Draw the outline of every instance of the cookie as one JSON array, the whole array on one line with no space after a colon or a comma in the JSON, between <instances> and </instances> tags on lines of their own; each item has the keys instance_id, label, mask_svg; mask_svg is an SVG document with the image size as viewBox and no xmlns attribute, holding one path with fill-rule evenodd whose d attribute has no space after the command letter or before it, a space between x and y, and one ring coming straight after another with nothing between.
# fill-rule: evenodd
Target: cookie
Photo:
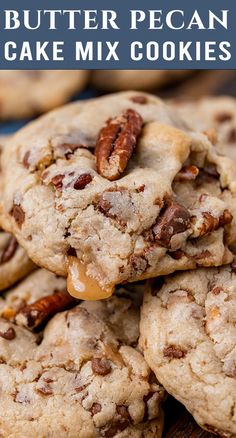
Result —
<instances>
[{"instance_id":1,"label":"cookie","mask_svg":"<svg viewBox=\"0 0 236 438\"><path fill-rule=\"evenodd\" d=\"M0 299L0 316L18 324L22 325L30 329L34 329L47 321L48 318L51 317L58 312L64 310L71 305L75 305L75 300L73 301L71 296L66 291L66 280L44 269L37 269L16 285L7 291Z\"/></svg>"},{"instance_id":2,"label":"cookie","mask_svg":"<svg viewBox=\"0 0 236 438\"><path fill-rule=\"evenodd\" d=\"M86 84L88 75L87 71L74 70L76 71L54 70L53 71L47 70L2 70L0 73L0 119L9 119L30 117L34 115L46 112L67 102L73 94L83 89Z\"/></svg>"},{"instance_id":3,"label":"cookie","mask_svg":"<svg viewBox=\"0 0 236 438\"><path fill-rule=\"evenodd\" d=\"M28 257L25 251L22 247L20 247L15 237L12 235L3 231L0 226L0 291L6 289L25 276L34 269L34 264ZM0 136L0 160L1 158L1 151L5 146L10 137L7 136ZM1 173L0 174L0 191L2 190Z\"/></svg>"},{"instance_id":4,"label":"cookie","mask_svg":"<svg viewBox=\"0 0 236 438\"><path fill-rule=\"evenodd\" d=\"M175 101L171 103L180 115L182 117L195 129L199 131L204 131L215 140L215 145L219 153L226 155L236 162L236 101L234 98L226 96L219 97L207 97L197 101Z\"/></svg>"},{"instance_id":5,"label":"cookie","mask_svg":"<svg viewBox=\"0 0 236 438\"><path fill-rule=\"evenodd\" d=\"M189 70L95 70L92 74L92 82L94 86L100 89L110 91L119 91L133 89L140 90L142 91L160 88L169 83L174 82L181 80L192 72Z\"/></svg>"},{"instance_id":6,"label":"cookie","mask_svg":"<svg viewBox=\"0 0 236 438\"><path fill-rule=\"evenodd\" d=\"M0 431L1 438L44 438L45 436L65 438L90 438L111 437L156 438L161 437L163 425L163 417L160 405L164 395L163 388L155 381L142 355L136 348L139 331L139 314L132 306L131 300L114 297L103 302L86 302L68 311L60 313L53 317L40 336L24 328L0 318L0 348L1 352L0 379L1 394Z\"/></svg>"},{"instance_id":7,"label":"cookie","mask_svg":"<svg viewBox=\"0 0 236 438\"><path fill-rule=\"evenodd\" d=\"M226 267L202 269L173 275L165 278L150 282L144 300L141 316L141 337L140 344L147 362L167 391L184 404L201 427L222 437L236 437L236 431L236 323L235 317L236 307L235 291L236 285L235 263Z\"/></svg>"},{"instance_id":8,"label":"cookie","mask_svg":"<svg viewBox=\"0 0 236 438\"><path fill-rule=\"evenodd\" d=\"M49 114L28 125L14 136L3 155L4 190L1 220L5 229L14 234L36 264L68 278L68 289L71 294L83 299L100 299L111 295L116 284L136 281L185 269L229 263L233 257L227 246L236 239L235 220L233 216L235 208L235 165L228 157L219 157L206 135L192 131L158 98L144 93L126 92L70 105Z\"/></svg>"}]
</instances>

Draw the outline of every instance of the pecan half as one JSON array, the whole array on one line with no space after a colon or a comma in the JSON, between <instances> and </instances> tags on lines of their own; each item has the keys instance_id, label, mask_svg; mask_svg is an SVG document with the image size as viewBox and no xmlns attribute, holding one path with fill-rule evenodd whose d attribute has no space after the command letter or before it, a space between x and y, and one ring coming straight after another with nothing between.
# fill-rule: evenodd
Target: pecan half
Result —
<instances>
[{"instance_id":1,"label":"pecan half","mask_svg":"<svg viewBox=\"0 0 236 438\"><path fill-rule=\"evenodd\" d=\"M140 134L143 123L142 117L135 111L131 109L129 109L121 115L113 119L108 120L105 126L101 130L98 137L95 150L97 169L98 173L109 180L117 180L126 168L129 160L131 157L137 142L137 138Z\"/></svg>"},{"instance_id":2,"label":"pecan half","mask_svg":"<svg viewBox=\"0 0 236 438\"><path fill-rule=\"evenodd\" d=\"M75 302L74 298L66 292L62 291L58 291L53 294L43 297L31 304L27 305L20 309L16 316L16 322L28 328L33 329L39 326L55 314L66 309Z\"/></svg>"},{"instance_id":3,"label":"pecan half","mask_svg":"<svg viewBox=\"0 0 236 438\"><path fill-rule=\"evenodd\" d=\"M0 257L0 265L9 261L14 255L17 249L18 245L18 243L15 237L13 236L11 236L7 243L7 244L2 253Z\"/></svg>"},{"instance_id":4,"label":"pecan half","mask_svg":"<svg viewBox=\"0 0 236 438\"><path fill-rule=\"evenodd\" d=\"M199 170L196 166L190 165L186 166L183 166L183 167L178 173L175 178L175 181L178 182L182 182L194 180L197 176L199 172Z\"/></svg>"},{"instance_id":5,"label":"pecan half","mask_svg":"<svg viewBox=\"0 0 236 438\"><path fill-rule=\"evenodd\" d=\"M21 228L22 224L24 223L25 217L25 213L21 206L19 204L15 204L14 202L12 209L10 213L14 218L19 227Z\"/></svg>"},{"instance_id":6,"label":"pecan half","mask_svg":"<svg viewBox=\"0 0 236 438\"><path fill-rule=\"evenodd\" d=\"M189 227L190 221L190 214L188 210L184 207L173 201L172 201L167 204L167 206L158 218L157 222L153 228L153 231L155 239L160 244L168 248L171 239L173 235L183 232Z\"/></svg>"}]
</instances>

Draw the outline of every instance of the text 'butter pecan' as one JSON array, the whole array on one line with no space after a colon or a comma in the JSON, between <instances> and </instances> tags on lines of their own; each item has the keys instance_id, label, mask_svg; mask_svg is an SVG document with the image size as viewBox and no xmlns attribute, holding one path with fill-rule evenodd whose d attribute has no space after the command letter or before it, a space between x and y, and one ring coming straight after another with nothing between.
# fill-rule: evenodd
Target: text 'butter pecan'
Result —
<instances>
[{"instance_id":1,"label":"text 'butter pecan'","mask_svg":"<svg viewBox=\"0 0 236 438\"><path fill-rule=\"evenodd\" d=\"M113 119L108 120L105 126L101 130L96 145L95 153L98 173L109 180L117 180L126 168L137 142L137 139L141 131L143 123L142 117L135 111L130 108L121 115Z\"/></svg>"}]
</instances>

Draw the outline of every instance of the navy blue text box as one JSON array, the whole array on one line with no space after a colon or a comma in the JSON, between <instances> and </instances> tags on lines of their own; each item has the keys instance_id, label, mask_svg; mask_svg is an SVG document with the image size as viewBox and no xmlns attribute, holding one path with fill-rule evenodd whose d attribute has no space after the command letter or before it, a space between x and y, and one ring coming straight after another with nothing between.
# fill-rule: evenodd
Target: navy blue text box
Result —
<instances>
[{"instance_id":1,"label":"navy blue text box","mask_svg":"<svg viewBox=\"0 0 236 438\"><path fill-rule=\"evenodd\" d=\"M0 69L7 69L236 69L236 0L207 0L203 1L189 0L128 0L124 1L104 0L1 0L0 9ZM104 14L106 10L116 11L117 17L114 22L119 28L101 29L105 25ZM75 14L75 29L68 29L69 21L69 12L61 12L67 10L81 10ZM49 13L44 10L58 10L55 14L55 29L49 29ZM85 21L85 10L96 11L90 13L90 27L97 26L97 29L84 29ZM141 10L135 14L138 19L136 29L131 29L131 10L136 11ZM32 30L27 29L27 14L31 27L37 27L39 14L41 19L41 23L39 28ZM223 20L227 16L227 30ZM15 29L6 28L8 24L10 28L15 24ZM30 10L29 14L23 11Z\"/></svg>"}]
</instances>

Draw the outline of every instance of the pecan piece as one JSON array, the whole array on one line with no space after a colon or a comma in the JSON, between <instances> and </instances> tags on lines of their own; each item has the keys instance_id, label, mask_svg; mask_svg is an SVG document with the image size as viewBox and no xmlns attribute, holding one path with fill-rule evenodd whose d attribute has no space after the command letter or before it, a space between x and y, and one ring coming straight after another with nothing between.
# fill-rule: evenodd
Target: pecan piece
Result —
<instances>
[{"instance_id":1,"label":"pecan piece","mask_svg":"<svg viewBox=\"0 0 236 438\"><path fill-rule=\"evenodd\" d=\"M61 191L61 190L63 186L63 180L65 177L65 175L61 174L59 174L55 176L51 179L51 182L54 186L56 189L56 190Z\"/></svg>"},{"instance_id":2,"label":"pecan piece","mask_svg":"<svg viewBox=\"0 0 236 438\"><path fill-rule=\"evenodd\" d=\"M129 109L121 115L113 119L108 120L105 126L101 130L99 134L95 149L97 168L98 173L109 180L117 180L126 168L129 160L131 157L137 142L137 139L141 131L143 120L141 116L135 111L131 109Z\"/></svg>"},{"instance_id":3,"label":"pecan piece","mask_svg":"<svg viewBox=\"0 0 236 438\"><path fill-rule=\"evenodd\" d=\"M163 349L163 356L172 359L179 359L184 358L187 352L183 349L177 346L173 345L169 345Z\"/></svg>"},{"instance_id":4,"label":"pecan piece","mask_svg":"<svg viewBox=\"0 0 236 438\"><path fill-rule=\"evenodd\" d=\"M1 332L0 330L0 337L1 337L6 340L12 340L16 338L16 333L14 329L14 328L11 327L7 329L6 332Z\"/></svg>"},{"instance_id":5,"label":"pecan piece","mask_svg":"<svg viewBox=\"0 0 236 438\"><path fill-rule=\"evenodd\" d=\"M141 95L137 95L130 97L130 100L135 103L137 103L143 105L147 103L148 101L147 96L143 95L139 94Z\"/></svg>"},{"instance_id":6,"label":"pecan piece","mask_svg":"<svg viewBox=\"0 0 236 438\"><path fill-rule=\"evenodd\" d=\"M230 210L225 209L222 215L218 218L216 218L209 213L208 212L204 212L202 213L204 220L202 226L200 230L199 235L202 236L208 233L215 231L220 227L222 227L230 223L231 223L232 219L233 219L232 214L228 211Z\"/></svg>"},{"instance_id":7,"label":"pecan piece","mask_svg":"<svg viewBox=\"0 0 236 438\"><path fill-rule=\"evenodd\" d=\"M160 215L156 223L153 228L153 231L155 239L160 244L168 248L171 239L173 235L183 232L189 227L190 221L190 214L188 210L184 207L173 201L170 201L167 206L164 210Z\"/></svg>"},{"instance_id":8,"label":"pecan piece","mask_svg":"<svg viewBox=\"0 0 236 438\"><path fill-rule=\"evenodd\" d=\"M26 169L29 169L30 165L29 161L30 155L30 151L27 151L24 156L23 159L23 164Z\"/></svg>"},{"instance_id":9,"label":"pecan piece","mask_svg":"<svg viewBox=\"0 0 236 438\"><path fill-rule=\"evenodd\" d=\"M0 257L0 265L9 261L14 255L17 249L18 245L18 243L15 237L13 236L11 236L9 240Z\"/></svg>"},{"instance_id":10,"label":"pecan piece","mask_svg":"<svg viewBox=\"0 0 236 438\"><path fill-rule=\"evenodd\" d=\"M19 227L21 228L22 224L24 223L25 217L25 213L21 206L19 204L15 204L14 202L12 209L10 213L14 218Z\"/></svg>"},{"instance_id":11,"label":"pecan piece","mask_svg":"<svg viewBox=\"0 0 236 438\"><path fill-rule=\"evenodd\" d=\"M93 404L90 410L92 416L96 415L97 413L101 412L102 408L101 404L100 403L96 403L97 402L93 403Z\"/></svg>"},{"instance_id":12,"label":"pecan piece","mask_svg":"<svg viewBox=\"0 0 236 438\"><path fill-rule=\"evenodd\" d=\"M86 173L82 174L77 178L77 179L74 184L74 189L77 190L82 190L91 182L93 178L90 174Z\"/></svg>"},{"instance_id":13,"label":"pecan piece","mask_svg":"<svg viewBox=\"0 0 236 438\"><path fill-rule=\"evenodd\" d=\"M111 371L111 365L109 360L105 358L93 358L91 364L92 369L94 373L95 374L96 374L104 376L110 373Z\"/></svg>"},{"instance_id":14,"label":"pecan piece","mask_svg":"<svg viewBox=\"0 0 236 438\"><path fill-rule=\"evenodd\" d=\"M178 173L175 178L175 181L178 182L182 182L194 180L197 176L199 172L199 170L196 166L190 165L186 166L183 166L183 167Z\"/></svg>"},{"instance_id":15,"label":"pecan piece","mask_svg":"<svg viewBox=\"0 0 236 438\"><path fill-rule=\"evenodd\" d=\"M233 117L232 113L231 113L224 112L217 114L215 118L215 120L219 123L224 123L232 120L233 118Z\"/></svg>"},{"instance_id":16,"label":"pecan piece","mask_svg":"<svg viewBox=\"0 0 236 438\"><path fill-rule=\"evenodd\" d=\"M27 305L20 309L16 316L16 322L28 328L33 329L39 326L55 314L66 309L75 302L74 298L66 292L62 291L56 291L54 294L43 297L31 304Z\"/></svg>"}]
</instances>

